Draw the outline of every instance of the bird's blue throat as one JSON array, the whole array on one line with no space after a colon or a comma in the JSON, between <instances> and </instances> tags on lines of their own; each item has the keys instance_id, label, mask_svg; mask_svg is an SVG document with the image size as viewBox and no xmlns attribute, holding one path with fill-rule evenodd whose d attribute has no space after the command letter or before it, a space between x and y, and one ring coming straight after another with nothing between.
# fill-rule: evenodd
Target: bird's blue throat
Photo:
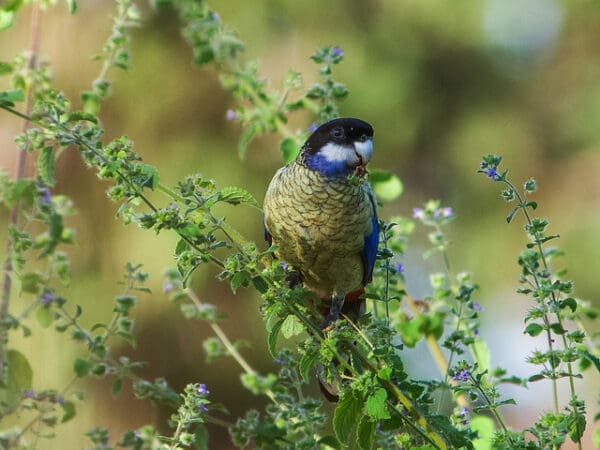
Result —
<instances>
[{"instance_id":1,"label":"bird's blue throat","mask_svg":"<svg viewBox=\"0 0 600 450\"><path fill-rule=\"evenodd\" d=\"M305 159L307 167L312 170L314 170L325 176L348 176L354 169L348 166L345 161L333 161L329 160L323 155L319 153L305 155Z\"/></svg>"}]
</instances>

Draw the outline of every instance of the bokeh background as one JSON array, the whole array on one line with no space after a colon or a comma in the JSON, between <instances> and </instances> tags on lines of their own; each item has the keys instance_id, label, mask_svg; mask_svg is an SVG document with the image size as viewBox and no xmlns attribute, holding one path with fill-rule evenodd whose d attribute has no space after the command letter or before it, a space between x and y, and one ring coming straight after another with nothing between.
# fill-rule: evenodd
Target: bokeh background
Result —
<instances>
[{"instance_id":1,"label":"bokeh background","mask_svg":"<svg viewBox=\"0 0 600 450\"><path fill-rule=\"evenodd\" d=\"M566 253L559 266L568 268L578 296L600 304L600 70L600 4L584 0L363 0L359 1L223 0L212 5L246 45L244 59L260 61L260 72L276 89L290 67L302 72L307 87L316 79L316 67L308 58L321 45L338 45L345 51L346 59L336 70L337 76L352 92L341 105L341 114L360 117L374 124L376 148L371 166L393 170L404 181L405 194L382 209L381 216L410 215L414 207L433 197L454 208L457 217L449 230L453 270L471 270L481 289L477 297L484 307L481 335L489 339L494 363L524 377L536 370L524 362L528 352L545 344L522 335L523 315L531 301L514 293L518 276L517 256L525 241L521 221L506 225L507 206L500 198L498 185L476 173L482 154L500 153L518 183L533 175L539 183L539 214L551 219L549 231L562 235L558 243ZM172 184L192 171L217 179L220 186L233 184L245 187L261 201L270 177L281 164L277 136L266 136L253 142L243 162L235 152L240 126L226 120L226 110L236 106L233 98L221 89L215 70L193 66L190 49L180 36L178 18L168 11L158 13L142 2L143 26L133 32L131 70L110 72L114 91L100 112L107 139L127 134L146 161L158 167L164 184ZM72 151L64 154L58 162L56 192L71 196L79 213L69 221L77 231L77 243L68 249L73 262L73 284L64 296L85 309L83 320L90 324L107 319L126 261L141 263L150 274L151 295L141 295L136 316L137 349L122 348L123 352L150 365L140 373L149 378L164 376L178 389L190 382L207 383L213 400L224 403L234 417L264 401L240 388L238 367L228 359L206 364L201 342L211 334L204 324L183 321L177 306L162 293L162 272L173 265L174 235L156 235L122 223L114 217L116 206L105 196L105 187ZM42 14L40 57L51 62L56 85L77 105L80 91L88 89L101 67L93 58L109 34L114 1L80 1L77 15L70 16L64 1ZM59 439L41 448L81 448L87 444L83 432L93 426L109 426L114 440L125 430L149 422L164 424L169 412L133 399L128 389L113 399L108 382L80 386L89 393L75 420L65 425ZM265 372L277 370L266 350L264 324L258 312L260 298L252 291L235 294L214 279L215 272L204 268L194 275L193 286L203 300L214 304L230 317L222 324L230 337L250 342L243 352L255 368ZM72 374L72 357L83 349L52 330L42 330L31 339L12 341L35 363L34 389L61 386ZM550 384L545 383L507 390L521 405L504 409L509 423L518 428L533 422L540 412L551 409ZM424 233L415 233L405 261L409 290L417 298L428 294L427 271L442 270L441 261L420 257L427 245ZM25 7L12 30L0 34L0 60L9 60L28 47L29 11ZM13 174L17 154L12 140L22 124L14 117L0 112L0 165ZM244 234L261 243L261 217L254 208L232 207L223 211ZM438 373L425 347L405 352L406 363L413 376L431 376ZM587 380L576 382L595 413L600 385L590 370ZM228 448L226 432L212 427L211 448ZM293 117L292 126L305 129L315 118L300 114ZM588 423L586 446L590 448L592 423ZM25 300L14 295L14 309Z\"/></svg>"}]
</instances>

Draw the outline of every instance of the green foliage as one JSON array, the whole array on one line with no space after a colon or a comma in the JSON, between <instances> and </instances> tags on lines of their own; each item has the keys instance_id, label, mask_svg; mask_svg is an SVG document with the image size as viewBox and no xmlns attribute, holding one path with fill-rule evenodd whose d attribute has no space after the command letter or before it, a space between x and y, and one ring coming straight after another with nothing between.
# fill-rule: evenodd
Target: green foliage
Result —
<instances>
[{"instance_id":1,"label":"green foliage","mask_svg":"<svg viewBox=\"0 0 600 450\"><path fill-rule=\"evenodd\" d=\"M560 253L544 246L559 236L547 233L548 220L529 216L538 204L525 198L538 189L534 179L527 179L521 193L510 181L507 170L498 172L501 156L486 155L478 171L505 185L501 197L515 205L507 218L508 223L523 212L528 243L518 259L522 294L530 296L534 305L525 317L525 334L547 337L548 349L534 352L527 360L540 369L527 380L490 366L490 351L479 335L481 306L471 274L451 271L445 228L456 218L453 209L433 200L413 211L413 219L428 230L429 247L423 257L441 256L446 271L430 274L431 296L414 300L406 293L402 260L416 222L403 218L380 222L381 238L374 278L365 295L369 302L369 313L355 321L340 320L323 328L323 299L302 285L293 283L290 268L273 258L276 247L263 250L236 231L222 211L232 206L250 206L249 211L255 214L259 203L246 189L235 186L219 187L217 181L195 173L170 186L164 185L158 168L145 162L125 135L106 142L99 114L102 101L111 94L110 68L128 69L130 29L140 24L140 12L132 0L117 0L111 33L98 57L103 64L99 75L81 96L81 110L74 109L67 96L53 87L48 67L31 67L22 55L0 66L0 75L10 77L10 88L0 92L0 108L29 122L29 128L15 139L18 149L38 155L36 177L12 179L0 176L1 203L22 216L9 227L9 248L6 272L28 304L15 314L8 313L11 285L2 301L0 369L0 414L13 417L26 410L35 414L24 430L6 429L0 436L2 448L34 448L25 435L52 437L53 429L75 417L80 397L69 382L59 389L32 390L33 373L26 355L10 347L10 334L19 329L26 336L48 327L80 344L80 354L72 361L73 380L105 378L111 380L111 395L119 395L127 381L136 397L168 406L173 411L169 423L174 429L169 437L152 424L125 433L117 445L126 448L208 448L207 422L227 425L234 445L271 449L345 448L355 441L359 448L472 449L498 448L557 449L568 439L580 445L586 428L585 404L575 393L573 379L580 376L574 363L582 369L600 366L597 349L588 347L585 331L567 326L597 314L589 305L573 296L573 283L553 271L550 263ZM118 353L114 341L136 346L134 312L148 277L140 265L126 264L122 292L113 299L111 319L88 326L83 309L66 298L70 275L69 257L61 250L76 238L64 217L74 212L69 199L53 194L56 161L64 151L74 151L108 186L107 195L119 205L117 214L125 224L135 223L143 230L174 233L178 238L174 251L175 270L168 270L163 290L179 304L185 319L203 321L216 335L203 342L209 360L229 356L241 367L240 382L249 392L269 399L264 411L251 410L231 424L222 418L227 410L208 399L209 391L205 384L191 383L178 395L163 377L148 381L137 374L142 364ZM284 161L294 159L309 131L289 129L289 115L301 110L315 118L315 125L339 115L338 102L348 96L348 88L333 78L333 68L342 62L345 53L337 46L320 47L310 58L318 67L318 82L304 89L301 73L289 70L279 90L272 90L260 74L257 61L241 61L242 43L203 0L156 0L154 8L174 8L182 23L182 34L191 47L196 65L213 65L225 90L230 91L237 105L227 116L243 126L237 152L243 158L252 139L266 133L278 133ZM226 282L233 293L248 287L260 294L268 334L267 346L279 367L276 373L262 374L252 368L240 352L241 342L231 342L218 323L223 318L214 305L202 302L189 287L189 279L202 265L218 267L218 280ZM500 383L525 383L550 379L554 397L554 411L544 413L528 430L514 431L507 428L500 407L517 403L501 397ZM425 341L440 366L441 376L423 380L411 379L404 368L402 350ZM403 186L398 176L375 169L368 176L380 201L390 201L402 194ZM340 395L332 418L323 407L323 401L304 393L314 371L321 383ZM0 8L0 29L10 27L23 2L12 0ZM98 426L86 433L94 448L108 448L111 431ZM555 382L564 377L570 384L570 401L560 409ZM454 414L439 414L437 402L447 392L453 393ZM34 92L32 104L21 113L26 92ZM66 1L70 13L76 13L77 2Z\"/></svg>"}]
</instances>

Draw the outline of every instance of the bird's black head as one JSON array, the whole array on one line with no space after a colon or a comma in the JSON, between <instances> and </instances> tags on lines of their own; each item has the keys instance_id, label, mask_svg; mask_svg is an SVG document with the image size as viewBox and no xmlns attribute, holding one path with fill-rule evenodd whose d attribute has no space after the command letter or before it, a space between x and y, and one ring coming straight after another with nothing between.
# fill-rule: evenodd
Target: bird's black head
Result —
<instances>
[{"instance_id":1,"label":"bird's black head","mask_svg":"<svg viewBox=\"0 0 600 450\"><path fill-rule=\"evenodd\" d=\"M308 139L304 145L301 154L309 168L329 176L344 176L358 170L364 173L364 169L371 157L373 149L373 129L371 125L364 121L354 118L338 118L325 123L318 127Z\"/></svg>"}]
</instances>

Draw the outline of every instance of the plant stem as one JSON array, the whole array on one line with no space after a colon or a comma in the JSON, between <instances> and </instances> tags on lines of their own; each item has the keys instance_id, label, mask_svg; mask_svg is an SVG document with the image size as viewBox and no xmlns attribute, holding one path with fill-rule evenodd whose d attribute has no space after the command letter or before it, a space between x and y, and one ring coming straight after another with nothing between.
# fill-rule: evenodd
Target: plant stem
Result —
<instances>
[{"instance_id":1,"label":"plant stem","mask_svg":"<svg viewBox=\"0 0 600 450\"><path fill-rule=\"evenodd\" d=\"M4 380L7 370L5 345L6 346L8 342L8 331L6 327L6 321L10 304L10 300L12 284L11 275L13 271L12 257L13 245L12 240L8 236L6 246L6 258L4 266L4 272L2 293L2 297L0 301L0 380ZM32 4L30 24L30 37L29 54L27 66L30 75L36 67L39 44L40 12L39 0L34 0ZM26 173L27 159L27 147L20 151L17 159L16 178L18 180L25 177ZM33 82L32 76L26 86L25 103L25 109L27 117L30 113L32 108ZM10 214L9 227L17 226L19 213L19 203L16 203L13 207ZM29 121L23 117L24 121L21 128L22 133L26 132L29 127Z\"/></svg>"},{"instance_id":2,"label":"plant stem","mask_svg":"<svg viewBox=\"0 0 600 450\"><path fill-rule=\"evenodd\" d=\"M456 381L448 378L449 361L447 361L437 341L434 336L428 335L426 338L426 343L432 356L439 368L443 377L444 377L449 384L455 385ZM415 316L421 314L421 313L415 300L410 295L406 294L404 297L409 307ZM469 403L464 394L461 393L457 396L456 401L459 406L469 408Z\"/></svg>"}]
</instances>

